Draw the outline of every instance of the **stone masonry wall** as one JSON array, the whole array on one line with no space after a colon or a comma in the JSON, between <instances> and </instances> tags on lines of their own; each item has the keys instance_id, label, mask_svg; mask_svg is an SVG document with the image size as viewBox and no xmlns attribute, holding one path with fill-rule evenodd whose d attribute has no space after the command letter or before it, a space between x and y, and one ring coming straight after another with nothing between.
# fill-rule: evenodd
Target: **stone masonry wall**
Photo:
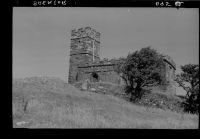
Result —
<instances>
[{"instance_id":1,"label":"stone masonry wall","mask_svg":"<svg viewBox=\"0 0 200 139\"><path fill-rule=\"evenodd\" d=\"M169 56L165 56L164 58L163 56L164 65L163 65L161 70L162 76L162 81L161 88L167 92L173 95L176 93L176 88L174 78L175 78L175 74L176 66L174 62Z\"/></svg>"},{"instance_id":2,"label":"stone masonry wall","mask_svg":"<svg viewBox=\"0 0 200 139\"><path fill-rule=\"evenodd\" d=\"M93 44L94 42L94 55L97 57L99 57L100 45L99 43L95 41L93 42L93 40L91 38L87 37L85 38L80 38L72 39L71 42L71 46L70 53L71 55L79 53L88 53L93 54Z\"/></svg>"},{"instance_id":3,"label":"stone masonry wall","mask_svg":"<svg viewBox=\"0 0 200 139\"><path fill-rule=\"evenodd\" d=\"M113 83L120 84L120 77L114 70L114 65L112 64L102 64L104 65L100 64L95 64L97 65L88 66L78 67L79 71L78 76L78 81L83 81L87 79L90 79L88 80L92 81L92 73L96 73L98 75L99 79L99 81L104 82L109 82Z\"/></svg>"}]
</instances>

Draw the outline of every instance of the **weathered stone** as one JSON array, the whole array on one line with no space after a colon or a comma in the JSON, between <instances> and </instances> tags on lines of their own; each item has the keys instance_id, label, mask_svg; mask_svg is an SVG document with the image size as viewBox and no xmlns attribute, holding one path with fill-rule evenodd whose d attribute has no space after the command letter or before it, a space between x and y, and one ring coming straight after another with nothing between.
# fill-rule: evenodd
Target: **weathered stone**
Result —
<instances>
[{"instance_id":1,"label":"weathered stone","mask_svg":"<svg viewBox=\"0 0 200 139\"><path fill-rule=\"evenodd\" d=\"M96 89L94 88L89 89L92 91L96 91Z\"/></svg>"},{"instance_id":2,"label":"weathered stone","mask_svg":"<svg viewBox=\"0 0 200 139\"><path fill-rule=\"evenodd\" d=\"M86 80L86 81L82 83L81 89L84 90L88 90L88 80Z\"/></svg>"},{"instance_id":3,"label":"weathered stone","mask_svg":"<svg viewBox=\"0 0 200 139\"><path fill-rule=\"evenodd\" d=\"M29 123L30 122L24 121L19 121L21 122L17 122L16 125L18 126L22 126Z\"/></svg>"},{"instance_id":4,"label":"weathered stone","mask_svg":"<svg viewBox=\"0 0 200 139\"><path fill-rule=\"evenodd\" d=\"M98 86L99 89L103 89L105 87L101 86Z\"/></svg>"}]
</instances>

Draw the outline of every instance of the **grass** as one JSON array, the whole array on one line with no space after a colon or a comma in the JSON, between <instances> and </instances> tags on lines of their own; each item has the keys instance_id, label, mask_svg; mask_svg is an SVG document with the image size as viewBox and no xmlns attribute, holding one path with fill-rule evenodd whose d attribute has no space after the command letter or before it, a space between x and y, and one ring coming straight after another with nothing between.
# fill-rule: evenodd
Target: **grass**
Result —
<instances>
[{"instance_id":1,"label":"grass","mask_svg":"<svg viewBox=\"0 0 200 139\"><path fill-rule=\"evenodd\" d=\"M190 114L173 112L168 110L164 110L156 108L150 108L142 106L138 106L112 95L106 95L100 94L84 91L80 91L74 87L70 85L65 83L61 80L56 78L48 78L50 77L43 78L36 77L32 78L28 78L21 80L13 80L13 127L16 128L137 128L142 129L146 128L151 129L198 129L198 116Z\"/></svg>"}]
</instances>

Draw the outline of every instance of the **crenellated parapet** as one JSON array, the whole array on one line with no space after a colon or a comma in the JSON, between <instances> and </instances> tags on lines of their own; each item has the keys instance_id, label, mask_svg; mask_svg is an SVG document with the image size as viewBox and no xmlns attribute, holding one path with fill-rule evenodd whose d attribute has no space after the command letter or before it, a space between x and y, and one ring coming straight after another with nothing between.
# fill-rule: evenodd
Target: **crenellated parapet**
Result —
<instances>
[{"instance_id":1,"label":"crenellated parapet","mask_svg":"<svg viewBox=\"0 0 200 139\"><path fill-rule=\"evenodd\" d=\"M86 38L91 38L100 43L100 33L90 27L83 27L85 28L73 29L71 32L71 37L72 41L73 39Z\"/></svg>"}]
</instances>

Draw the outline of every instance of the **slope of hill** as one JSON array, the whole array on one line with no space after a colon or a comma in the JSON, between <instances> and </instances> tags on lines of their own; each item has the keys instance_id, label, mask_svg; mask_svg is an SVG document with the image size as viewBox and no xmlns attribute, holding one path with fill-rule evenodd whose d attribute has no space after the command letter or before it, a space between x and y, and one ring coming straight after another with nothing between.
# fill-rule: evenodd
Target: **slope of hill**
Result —
<instances>
[{"instance_id":1,"label":"slope of hill","mask_svg":"<svg viewBox=\"0 0 200 139\"><path fill-rule=\"evenodd\" d=\"M198 128L198 116L196 115L172 112L167 110L163 110L155 108L151 108L140 106L138 106L112 95L106 95L84 91L81 91L57 78L43 77L45 78L37 77L31 77L23 79L13 80L13 127L16 128L85 128L152 128L179 128L183 129L188 128Z\"/></svg>"}]
</instances>

